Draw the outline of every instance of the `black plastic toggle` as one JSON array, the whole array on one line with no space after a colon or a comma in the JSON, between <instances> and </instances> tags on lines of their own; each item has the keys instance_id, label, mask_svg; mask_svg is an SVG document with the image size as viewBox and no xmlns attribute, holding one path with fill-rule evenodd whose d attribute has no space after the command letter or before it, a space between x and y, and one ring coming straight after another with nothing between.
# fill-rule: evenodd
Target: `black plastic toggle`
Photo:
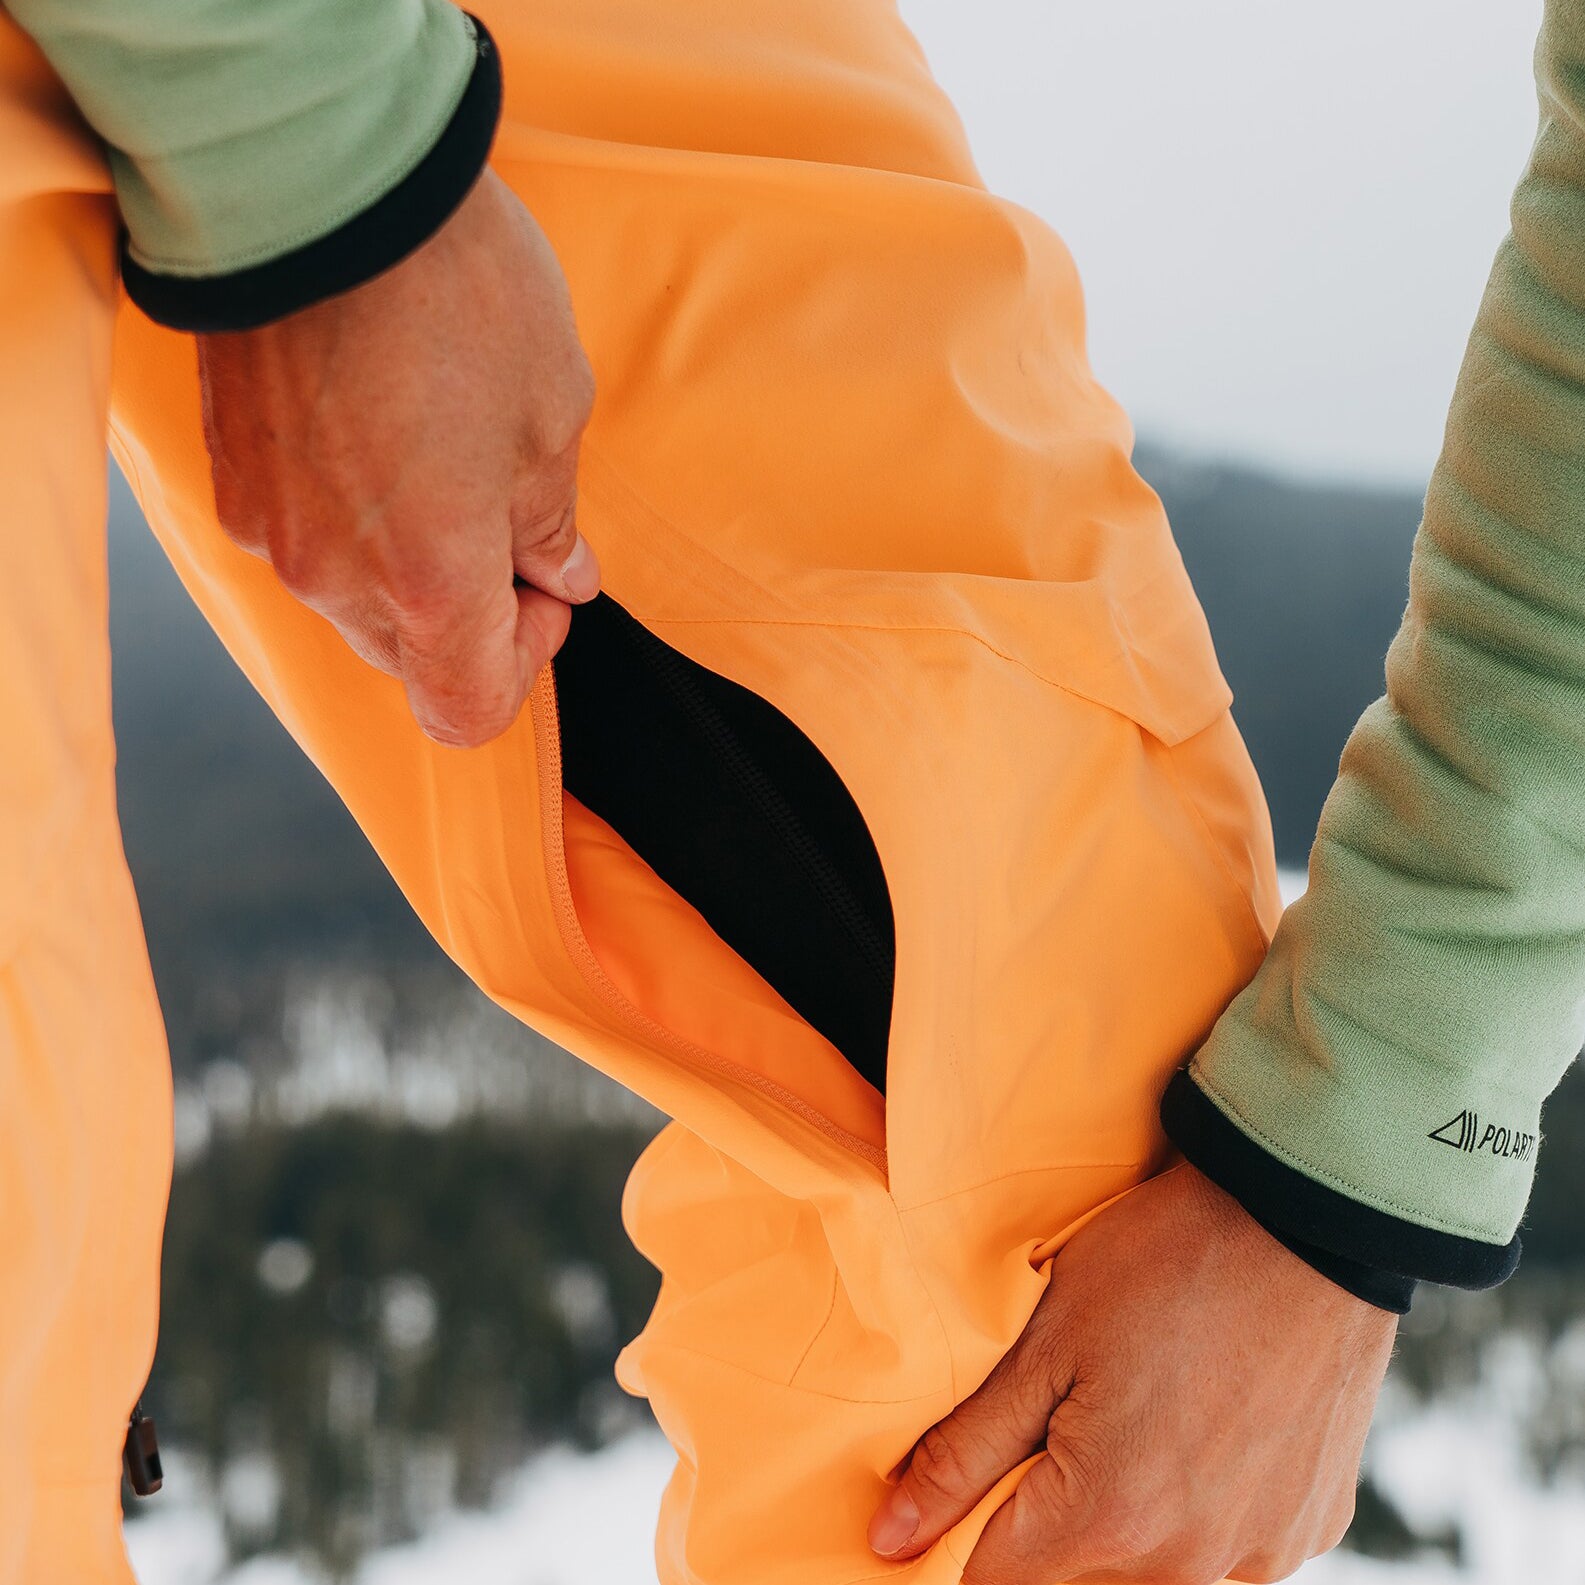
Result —
<instances>
[{"instance_id":1,"label":"black plastic toggle","mask_svg":"<svg viewBox=\"0 0 1585 1585\"><path fill-rule=\"evenodd\" d=\"M124 1445L123 1460L126 1477L134 1493L141 1498L160 1491L163 1481L163 1473L154 1421L143 1413L140 1403L132 1413Z\"/></svg>"}]
</instances>

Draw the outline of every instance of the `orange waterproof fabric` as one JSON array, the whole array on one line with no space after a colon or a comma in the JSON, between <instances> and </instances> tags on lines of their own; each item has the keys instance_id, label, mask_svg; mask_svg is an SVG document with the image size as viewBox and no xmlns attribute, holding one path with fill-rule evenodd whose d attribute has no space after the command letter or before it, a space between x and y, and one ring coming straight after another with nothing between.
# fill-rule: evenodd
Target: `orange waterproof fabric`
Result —
<instances>
[{"instance_id":1,"label":"orange waterproof fabric","mask_svg":"<svg viewBox=\"0 0 1585 1585\"><path fill-rule=\"evenodd\" d=\"M170 1078L162 1031L116 821L106 607L104 442L115 301L114 208L101 155L37 54L0 13L0 1428L0 1582L130 1582L120 1536L120 1452L128 1415L154 1350L160 1237L170 1173Z\"/></svg>"},{"instance_id":2,"label":"orange waterproof fabric","mask_svg":"<svg viewBox=\"0 0 1585 1585\"><path fill-rule=\"evenodd\" d=\"M410 721L399 686L366 667L215 526L190 342L125 311L116 329L114 447L184 582L255 685L334 784L440 942L493 997L675 1118L636 1163L624 1202L625 1225L665 1276L654 1315L617 1364L623 1386L648 1396L679 1457L663 1503L655 1556L663 1585L844 1585L885 1575L948 1583L1024 1465L922 1560L888 1567L863 1542L887 1469L984 1376L1021 1331L1060 1245L1082 1219L1171 1160L1154 1118L1161 1086L1257 964L1278 913L1268 823L1204 626L1156 499L1130 469L1128 424L1088 373L1074 268L1048 228L980 187L957 123L892 7L879 1L542 0L479 7L502 49L509 95L494 164L540 218L565 265L600 391L580 479L581 523L600 554L609 592L671 645L771 700L822 749L852 792L878 847L897 916L897 978L885 1102L602 823L561 793L553 687L547 674L514 731L481 751L438 749Z\"/></svg>"}]
</instances>

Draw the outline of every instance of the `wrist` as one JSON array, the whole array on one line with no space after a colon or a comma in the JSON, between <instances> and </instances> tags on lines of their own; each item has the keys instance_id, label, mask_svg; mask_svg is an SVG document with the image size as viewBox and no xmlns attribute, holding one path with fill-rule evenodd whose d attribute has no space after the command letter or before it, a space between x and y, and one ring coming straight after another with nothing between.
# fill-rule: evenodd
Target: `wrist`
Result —
<instances>
[{"instance_id":1,"label":"wrist","mask_svg":"<svg viewBox=\"0 0 1585 1585\"><path fill-rule=\"evenodd\" d=\"M1397 1317L1408 1310L1414 1280L1357 1266L1311 1246L1306 1247L1264 1222L1195 1165L1186 1161L1180 1170L1188 1176L1231 1266L1241 1272L1249 1291L1260 1296L1260 1303L1269 1303L1273 1286L1326 1317L1364 1321L1374 1326L1395 1326Z\"/></svg>"},{"instance_id":2,"label":"wrist","mask_svg":"<svg viewBox=\"0 0 1585 1585\"><path fill-rule=\"evenodd\" d=\"M1292 1251L1329 1275L1370 1272L1385 1280L1428 1280L1472 1288L1492 1287L1510 1275L1520 1255L1517 1236L1506 1245L1491 1245L1389 1214L1303 1172L1238 1127L1197 1084L1190 1068L1179 1068L1170 1080L1159 1108L1163 1129L1182 1154Z\"/></svg>"}]
</instances>

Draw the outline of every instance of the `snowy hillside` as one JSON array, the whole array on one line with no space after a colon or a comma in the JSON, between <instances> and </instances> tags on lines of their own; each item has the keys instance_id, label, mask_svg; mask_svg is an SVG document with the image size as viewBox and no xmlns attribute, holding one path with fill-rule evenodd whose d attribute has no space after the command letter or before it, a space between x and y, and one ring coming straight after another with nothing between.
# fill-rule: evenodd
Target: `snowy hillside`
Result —
<instances>
[{"instance_id":1,"label":"snowy hillside","mask_svg":"<svg viewBox=\"0 0 1585 1585\"><path fill-rule=\"evenodd\" d=\"M1451 1522L1463 1530L1463 1565L1432 1555L1393 1563L1340 1552L1310 1564L1298 1577L1304 1585L1567 1585L1585 1578L1585 1483L1542 1492L1525 1477L1513 1429L1485 1403L1446 1404L1427 1412L1407 1412L1389 1400L1370 1452L1378 1483L1428 1533ZM660 1435L645 1431L588 1457L558 1450L534 1459L504 1483L499 1503L486 1513L446 1516L415 1544L376 1551L366 1558L353 1585L435 1585L435 1581L467 1581L469 1585L638 1585L654 1577L651 1548L654 1514L673 1459ZM224 1573L224 1546L214 1515L217 1500L161 1496L129 1529L129 1545L142 1585L320 1585L319 1577L280 1557L263 1557ZM269 1492L240 1489L221 1494L219 1501L269 1501ZM171 1483L179 1492L189 1478L178 1462Z\"/></svg>"}]
</instances>

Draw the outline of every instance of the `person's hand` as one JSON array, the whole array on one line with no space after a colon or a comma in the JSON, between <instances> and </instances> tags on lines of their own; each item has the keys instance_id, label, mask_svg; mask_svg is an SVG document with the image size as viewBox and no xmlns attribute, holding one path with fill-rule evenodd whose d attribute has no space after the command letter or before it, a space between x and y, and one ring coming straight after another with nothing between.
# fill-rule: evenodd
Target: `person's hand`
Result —
<instances>
[{"instance_id":1,"label":"person's hand","mask_svg":"<svg viewBox=\"0 0 1585 1585\"><path fill-rule=\"evenodd\" d=\"M1396 1317L1351 1295L1293 1255L1198 1171L1186 1163L1135 1189L1083 1226L1053 1259L1048 1286L1019 1340L974 1394L919 1439L900 1481L870 1523L870 1544L896 1561L914 1556L963 1518L1008 1469L1044 1450L987 1524L962 1574L966 1585L1053 1585L1057 1581L1148 1581L1152 1585L1208 1585L1227 1576L1248 1582L1277 1581L1338 1542L1351 1519L1361 1451L1395 1337Z\"/></svg>"},{"instance_id":2,"label":"person's hand","mask_svg":"<svg viewBox=\"0 0 1585 1585\"><path fill-rule=\"evenodd\" d=\"M597 593L599 566L573 521L578 444L593 402L593 377L577 336L565 278L543 232L503 182L487 171L452 218L414 254L365 285L256 330L200 336L198 346L205 425L221 526L236 543L271 562L288 591L330 620L362 658L403 681L415 719L438 742L460 746L481 744L513 724L535 676L566 639L573 604Z\"/></svg>"}]
</instances>

